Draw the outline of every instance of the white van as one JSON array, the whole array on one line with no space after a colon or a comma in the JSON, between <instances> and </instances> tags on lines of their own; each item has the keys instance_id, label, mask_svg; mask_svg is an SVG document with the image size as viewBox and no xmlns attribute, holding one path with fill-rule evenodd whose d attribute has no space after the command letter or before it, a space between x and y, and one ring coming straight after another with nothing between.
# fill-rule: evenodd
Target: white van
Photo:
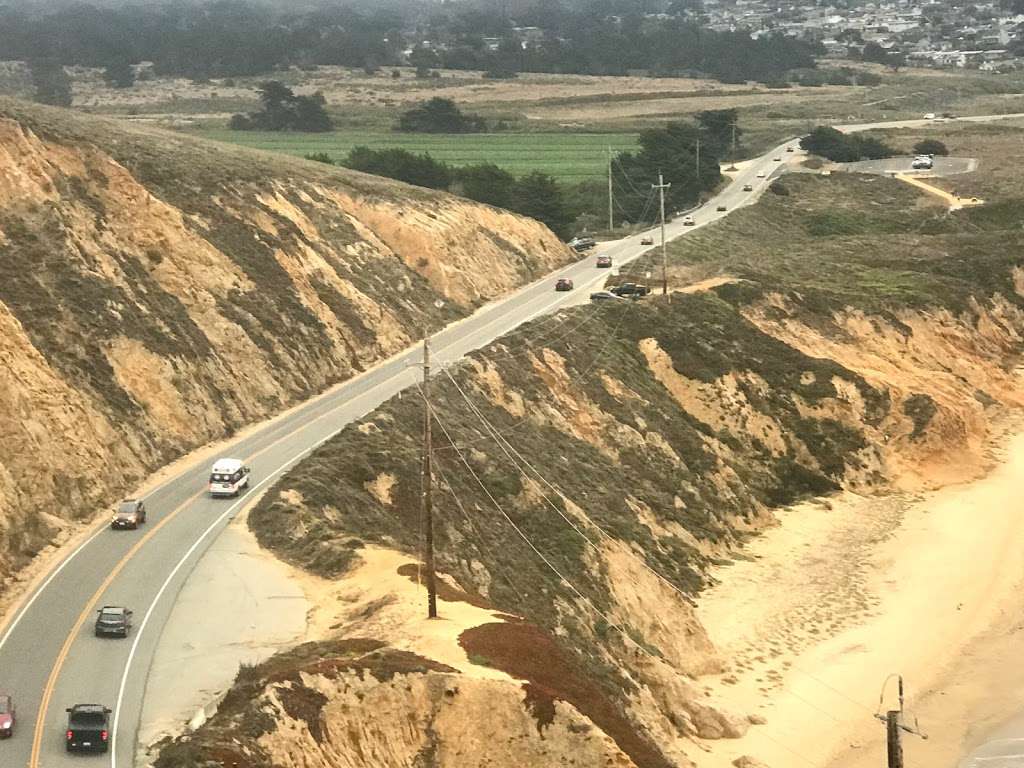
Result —
<instances>
[{"instance_id":1,"label":"white van","mask_svg":"<svg viewBox=\"0 0 1024 768\"><path fill-rule=\"evenodd\" d=\"M211 496L237 496L242 489L249 487L249 467L245 466L241 460L228 458L216 460L212 468L209 483L209 492Z\"/></svg>"}]
</instances>

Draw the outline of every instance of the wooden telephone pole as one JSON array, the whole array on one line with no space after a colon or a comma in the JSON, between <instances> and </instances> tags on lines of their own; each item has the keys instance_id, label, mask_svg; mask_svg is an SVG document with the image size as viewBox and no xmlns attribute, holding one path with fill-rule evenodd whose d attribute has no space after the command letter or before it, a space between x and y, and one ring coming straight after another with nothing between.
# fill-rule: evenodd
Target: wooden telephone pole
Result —
<instances>
[{"instance_id":1,"label":"wooden telephone pole","mask_svg":"<svg viewBox=\"0 0 1024 768\"><path fill-rule=\"evenodd\" d=\"M425 578L428 597L428 618L432 619L437 617L436 575L435 570L432 494L433 490L432 465L432 437L431 433L432 417L429 386L430 372L430 357L429 334L424 330L423 347L423 381L422 388L424 404L423 431L423 444L421 506L424 529L424 549L423 556L426 573Z\"/></svg>"},{"instance_id":2,"label":"wooden telephone pole","mask_svg":"<svg viewBox=\"0 0 1024 768\"><path fill-rule=\"evenodd\" d=\"M887 733L887 768L904 768L903 752L901 739L903 731L919 736L923 739L927 739L927 735L914 728L910 727L903 723L904 709L904 693L903 680L902 675L898 676L899 710L888 710L884 717L880 714L875 714L876 718L886 723Z\"/></svg>"},{"instance_id":3,"label":"wooden telephone pole","mask_svg":"<svg viewBox=\"0 0 1024 768\"><path fill-rule=\"evenodd\" d=\"M611 147L609 145L608 150L608 225L609 231L614 230L613 197L613 156Z\"/></svg>"},{"instance_id":4,"label":"wooden telephone pole","mask_svg":"<svg viewBox=\"0 0 1024 768\"><path fill-rule=\"evenodd\" d=\"M663 295L667 295L667 257L665 231L665 190L671 187L671 183L665 184L663 180L663 174L659 173L658 185L652 185L652 188L659 190L660 196L661 245L662 259L662 291Z\"/></svg>"}]
</instances>

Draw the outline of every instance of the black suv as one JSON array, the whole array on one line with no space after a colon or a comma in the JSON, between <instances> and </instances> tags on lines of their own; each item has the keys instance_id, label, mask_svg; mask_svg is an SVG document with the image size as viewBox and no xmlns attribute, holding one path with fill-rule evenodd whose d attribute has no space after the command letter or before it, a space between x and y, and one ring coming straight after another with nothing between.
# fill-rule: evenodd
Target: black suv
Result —
<instances>
[{"instance_id":1,"label":"black suv","mask_svg":"<svg viewBox=\"0 0 1024 768\"><path fill-rule=\"evenodd\" d=\"M66 732L66 748L68 752L82 751L107 752L109 747L109 716L111 710L101 705L91 704L78 704L67 709L68 717Z\"/></svg>"},{"instance_id":2,"label":"black suv","mask_svg":"<svg viewBox=\"0 0 1024 768\"><path fill-rule=\"evenodd\" d=\"M112 529L137 529L139 525L145 523L146 519L146 509L143 501L135 499L126 499L120 503L111 522Z\"/></svg>"},{"instance_id":3,"label":"black suv","mask_svg":"<svg viewBox=\"0 0 1024 768\"><path fill-rule=\"evenodd\" d=\"M95 637L105 637L109 636L127 638L131 625L132 611L124 607L114 606L105 606L98 610L98 615L95 625Z\"/></svg>"},{"instance_id":4,"label":"black suv","mask_svg":"<svg viewBox=\"0 0 1024 768\"><path fill-rule=\"evenodd\" d=\"M648 295L651 291L649 287L645 285L627 282L610 289L611 292L620 297L640 297Z\"/></svg>"}]
</instances>

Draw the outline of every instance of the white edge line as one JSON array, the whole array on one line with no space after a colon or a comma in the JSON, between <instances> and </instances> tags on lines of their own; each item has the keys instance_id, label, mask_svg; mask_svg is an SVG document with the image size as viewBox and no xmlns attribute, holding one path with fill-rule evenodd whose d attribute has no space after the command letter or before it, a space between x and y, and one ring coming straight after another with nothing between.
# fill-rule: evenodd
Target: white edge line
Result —
<instances>
[{"instance_id":1,"label":"white edge line","mask_svg":"<svg viewBox=\"0 0 1024 768\"><path fill-rule=\"evenodd\" d=\"M313 443L271 471L262 481L247 491L246 498L239 499L212 522L179 560L159 589L136 632L123 672L115 705L111 739L111 767L116 768L117 738L121 707L130 670L134 657L147 625L160 599L178 572L192 555L205 538L241 505L248 502L253 495L266 484L277 481L288 468L336 436L351 424L351 421ZM404 374L403 369L380 384L386 383Z\"/></svg>"},{"instance_id":2,"label":"white edge line","mask_svg":"<svg viewBox=\"0 0 1024 768\"><path fill-rule=\"evenodd\" d=\"M56 567L39 587L35 590L30 599L26 602L8 627L0 641L1 650L25 615L49 585L75 557L102 533L106 531L106 524L100 527L87 539L81 544Z\"/></svg>"}]
</instances>

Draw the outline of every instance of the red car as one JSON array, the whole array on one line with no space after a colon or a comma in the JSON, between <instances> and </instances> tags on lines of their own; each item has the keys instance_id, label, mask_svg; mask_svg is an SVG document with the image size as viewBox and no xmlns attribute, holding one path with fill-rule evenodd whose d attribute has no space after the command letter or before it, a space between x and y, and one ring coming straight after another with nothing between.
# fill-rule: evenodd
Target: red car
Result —
<instances>
[{"instance_id":1,"label":"red car","mask_svg":"<svg viewBox=\"0 0 1024 768\"><path fill-rule=\"evenodd\" d=\"M601 268L610 268L612 265L612 258L606 255L602 255L597 257L596 263L596 267Z\"/></svg>"},{"instance_id":2,"label":"red car","mask_svg":"<svg viewBox=\"0 0 1024 768\"><path fill-rule=\"evenodd\" d=\"M570 291L574 289L574 284L572 280L568 278L561 278L556 281L555 288L556 291Z\"/></svg>"},{"instance_id":3,"label":"red car","mask_svg":"<svg viewBox=\"0 0 1024 768\"><path fill-rule=\"evenodd\" d=\"M0 694L0 737L4 738L8 738L12 736L15 720L15 710L12 698L8 695L4 694Z\"/></svg>"}]
</instances>

